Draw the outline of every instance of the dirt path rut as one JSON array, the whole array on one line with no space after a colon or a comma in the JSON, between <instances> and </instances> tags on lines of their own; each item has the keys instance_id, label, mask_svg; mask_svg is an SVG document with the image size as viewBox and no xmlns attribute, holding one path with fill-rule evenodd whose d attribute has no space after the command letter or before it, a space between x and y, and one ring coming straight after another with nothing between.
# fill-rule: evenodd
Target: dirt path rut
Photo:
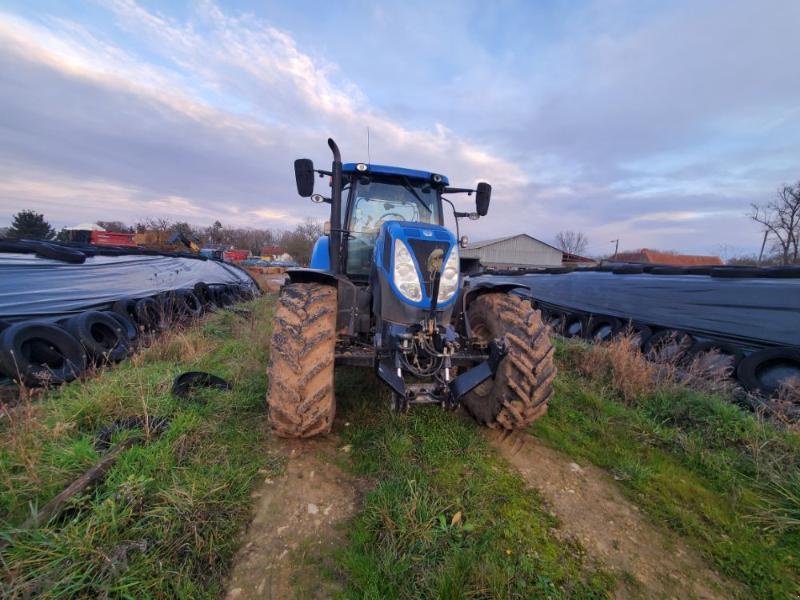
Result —
<instances>
[{"instance_id":1,"label":"dirt path rut","mask_svg":"<svg viewBox=\"0 0 800 600\"><path fill-rule=\"evenodd\" d=\"M355 513L362 488L361 483L335 465L345 454L337 437L331 436L321 439L292 441L275 439L269 442L269 451L283 454L288 460L284 476L272 480L267 477L255 493L254 515L235 560L226 598L232 600L306 598L329 598L336 594L336 582L320 575L329 565L331 551L342 543L345 533L339 525L345 522Z\"/></svg>"},{"instance_id":2,"label":"dirt path rut","mask_svg":"<svg viewBox=\"0 0 800 600\"><path fill-rule=\"evenodd\" d=\"M488 437L491 443L523 476L529 484L540 492L561 522L560 534L577 539L591 557L597 560L618 577L620 584L615 594L616 598L699 598L706 599L729 598L737 595L735 587L708 567L698 553L681 541L654 526L634 505L623 496L618 486L606 472L591 465L579 465L570 457L546 447L530 435L519 433L508 435L489 432Z\"/></svg>"}]
</instances>

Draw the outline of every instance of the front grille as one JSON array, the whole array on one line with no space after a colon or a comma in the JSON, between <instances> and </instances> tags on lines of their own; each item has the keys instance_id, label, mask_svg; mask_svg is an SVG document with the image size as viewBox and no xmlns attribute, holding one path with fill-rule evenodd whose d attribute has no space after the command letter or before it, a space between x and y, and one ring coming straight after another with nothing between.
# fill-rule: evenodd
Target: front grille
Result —
<instances>
[{"instance_id":1,"label":"front grille","mask_svg":"<svg viewBox=\"0 0 800 600\"><path fill-rule=\"evenodd\" d=\"M429 272L428 264L428 260L432 252L439 248L442 252L442 259L444 259L450 246L450 243L423 240L417 239L409 239L408 242L420 268L426 295L430 297L434 274Z\"/></svg>"}]
</instances>

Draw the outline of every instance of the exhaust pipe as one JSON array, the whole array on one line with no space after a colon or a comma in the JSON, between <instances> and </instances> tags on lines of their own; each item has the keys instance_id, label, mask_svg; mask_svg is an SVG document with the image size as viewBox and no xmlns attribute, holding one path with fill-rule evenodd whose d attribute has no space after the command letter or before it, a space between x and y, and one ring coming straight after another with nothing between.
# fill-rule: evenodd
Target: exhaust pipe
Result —
<instances>
[{"instance_id":1,"label":"exhaust pipe","mask_svg":"<svg viewBox=\"0 0 800 600\"><path fill-rule=\"evenodd\" d=\"M329 137L328 144L333 154L331 208L330 216L331 228L329 249L331 270L334 275L341 274L341 252L342 236L341 213L342 166L341 157L339 148L333 139Z\"/></svg>"}]
</instances>

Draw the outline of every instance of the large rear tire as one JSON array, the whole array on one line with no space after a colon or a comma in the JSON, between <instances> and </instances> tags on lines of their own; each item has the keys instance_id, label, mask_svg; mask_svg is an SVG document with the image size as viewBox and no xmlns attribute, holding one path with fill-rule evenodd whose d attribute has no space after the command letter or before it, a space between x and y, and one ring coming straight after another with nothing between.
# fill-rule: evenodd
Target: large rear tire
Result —
<instances>
[{"instance_id":1,"label":"large rear tire","mask_svg":"<svg viewBox=\"0 0 800 600\"><path fill-rule=\"evenodd\" d=\"M270 352L268 404L270 426L277 436L292 438L302 438L330 432L335 414L334 381L334 358L336 334L337 292L336 287L315 283L291 283L282 287L275 315Z\"/></svg>"},{"instance_id":2,"label":"large rear tire","mask_svg":"<svg viewBox=\"0 0 800 600\"><path fill-rule=\"evenodd\" d=\"M477 387L464 398L463 404L467 410L478 422L494 429L514 430L525 427L546 413L548 403L553 393L553 382L556 372L553 359L553 349L546 326L542 321L540 311L533 309L529 302L516 296L500 293L490 293L477 297L468 308L470 326L475 336L487 343L496 338L504 339L509 353L501 361L494 379L488 380Z\"/></svg>"}]
</instances>

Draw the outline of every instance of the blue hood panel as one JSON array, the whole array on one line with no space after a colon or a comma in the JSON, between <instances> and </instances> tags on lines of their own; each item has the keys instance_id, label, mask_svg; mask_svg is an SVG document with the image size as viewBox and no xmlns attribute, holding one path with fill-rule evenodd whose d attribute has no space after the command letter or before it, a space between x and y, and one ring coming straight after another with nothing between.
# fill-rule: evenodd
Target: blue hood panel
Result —
<instances>
[{"instance_id":1,"label":"blue hood panel","mask_svg":"<svg viewBox=\"0 0 800 600\"><path fill-rule=\"evenodd\" d=\"M379 271L384 275L396 297L406 304L419 308L430 308L432 282L428 272L426 257L431 249L440 248L444 251L443 266L446 262L457 242L454 234L443 226L414 222L390 221L382 225L376 241L374 252L374 263ZM394 239L400 239L409 247L419 276L423 284L423 296L421 302L413 302L401 294L394 284L392 275L394 267ZM437 306L437 308L445 308L450 306L459 294L455 294L451 299Z\"/></svg>"}]
</instances>

